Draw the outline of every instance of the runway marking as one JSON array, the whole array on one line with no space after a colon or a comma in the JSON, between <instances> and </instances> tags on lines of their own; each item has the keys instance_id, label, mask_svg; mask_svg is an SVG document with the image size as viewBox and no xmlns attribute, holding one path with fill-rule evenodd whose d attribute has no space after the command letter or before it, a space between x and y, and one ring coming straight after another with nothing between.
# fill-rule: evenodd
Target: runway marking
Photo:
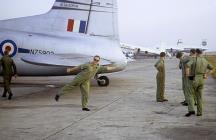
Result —
<instances>
[{"instance_id":1,"label":"runway marking","mask_svg":"<svg viewBox=\"0 0 216 140\"><path fill-rule=\"evenodd\" d=\"M54 136L68 128L85 119L97 113L98 112L99 112L105 108L106 108L113 104L114 103L115 103L121 99L125 98L127 96L140 90L141 89L137 89L135 90L130 91L132 92L127 92L129 93L122 95L124 96L119 97L110 103L107 104L100 108L96 111L95 111L92 113L83 117L76 121L70 124L64 128L63 128L56 132L42 139L44 140L48 139L53 136Z\"/></svg>"}]
</instances>

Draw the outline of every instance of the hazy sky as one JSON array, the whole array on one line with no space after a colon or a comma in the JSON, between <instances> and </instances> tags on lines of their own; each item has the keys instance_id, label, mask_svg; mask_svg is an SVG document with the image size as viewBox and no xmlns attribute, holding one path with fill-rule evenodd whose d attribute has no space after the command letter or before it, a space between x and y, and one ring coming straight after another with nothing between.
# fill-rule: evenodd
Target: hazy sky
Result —
<instances>
[{"instance_id":1,"label":"hazy sky","mask_svg":"<svg viewBox=\"0 0 216 140\"><path fill-rule=\"evenodd\" d=\"M185 44L189 44L200 45L202 39L207 39L210 48L216 50L216 0L118 0L119 4L119 25L121 40L123 42L127 42L131 44L144 45L153 45L157 43L163 42L167 42L169 44L176 44L178 39L182 39Z\"/></svg>"},{"instance_id":2,"label":"hazy sky","mask_svg":"<svg viewBox=\"0 0 216 140\"><path fill-rule=\"evenodd\" d=\"M182 39L185 44L200 45L202 39L206 39L208 41L208 45L212 50L216 50L216 0L117 0L119 9L119 24L120 40L125 43L150 47L151 46L159 43L164 42L171 45L176 43L178 39ZM33 13L42 13L47 11L53 5L53 0L1 0L0 9L0 19L5 18L6 15L12 17L18 15L30 15Z\"/></svg>"}]
</instances>

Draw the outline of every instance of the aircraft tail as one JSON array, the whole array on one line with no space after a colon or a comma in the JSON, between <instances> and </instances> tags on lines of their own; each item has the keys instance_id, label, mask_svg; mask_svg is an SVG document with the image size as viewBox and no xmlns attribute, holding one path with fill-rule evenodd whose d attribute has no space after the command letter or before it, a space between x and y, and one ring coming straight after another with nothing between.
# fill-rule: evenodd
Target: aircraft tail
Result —
<instances>
[{"instance_id":1,"label":"aircraft tail","mask_svg":"<svg viewBox=\"0 0 216 140\"><path fill-rule=\"evenodd\" d=\"M65 34L76 33L92 35L97 36L109 37L113 38L118 39L117 16L117 0L56 0L52 8L48 13L40 15L28 17L0 21L0 28L14 30L23 31L31 33L54 34L59 33L63 35Z\"/></svg>"},{"instance_id":2,"label":"aircraft tail","mask_svg":"<svg viewBox=\"0 0 216 140\"><path fill-rule=\"evenodd\" d=\"M183 44L183 43L182 39L178 39L177 43L177 47L179 44Z\"/></svg>"}]
</instances>

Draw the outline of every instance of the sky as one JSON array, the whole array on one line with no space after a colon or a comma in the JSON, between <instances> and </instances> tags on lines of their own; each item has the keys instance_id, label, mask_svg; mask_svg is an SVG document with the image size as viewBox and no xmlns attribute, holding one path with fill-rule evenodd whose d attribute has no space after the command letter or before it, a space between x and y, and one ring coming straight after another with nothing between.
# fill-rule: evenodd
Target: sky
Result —
<instances>
[{"instance_id":1,"label":"sky","mask_svg":"<svg viewBox=\"0 0 216 140\"><path fill-rule=\"evenodd\" d=\"M118 4L119 29L120 41L124 43L142 46L145 47L150 47L161 42L166 43L169 45L175 45L178 39L182 39L184 44L199 45L203 39L207 40L208 46L211 50L216 50L216 0L117 0ZM25 16L36 14L45 13L52 7L54 0L5 0L1 1L0 8L0 19L3 19L7 17L14 17L22 15Z\"/></svg>"},{"instance_id":2,"label":"sky","mask_svg":"<svg viewBox=\"0 0 216 140\"><path fill-rule=\"evenodd\" d=\"M119 28L121 40L123 42L127 42L130 44L134 44L144 46L151 46L158 43L163 42L170 44L176 44L177 40L181 38L184 44L199 45L203 39L206 39L210 48L216 50L216 0L118 0L119 4Z\"/></svg>"}]
</instances>

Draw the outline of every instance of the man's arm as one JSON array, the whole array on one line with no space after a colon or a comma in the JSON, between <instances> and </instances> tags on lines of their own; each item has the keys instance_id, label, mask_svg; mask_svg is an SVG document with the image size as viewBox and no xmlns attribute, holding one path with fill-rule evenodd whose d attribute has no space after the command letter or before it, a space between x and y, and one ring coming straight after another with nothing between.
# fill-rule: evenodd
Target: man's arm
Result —
<instances>
[{"instance_id":1,"label":"man's arm","mask_svg":"<svg viewBox=\"0 0 216 140\"><path fill-rule=\"evenodd\" d=\"M107 66L107 70L110 71L116 69L116 67L113 67Z\"/></svg>"},{"instance_id":2,"label":"man's arm","mask_svg":"<svg viewBox=\"0 0 216 140\"><path fill-rule=\"evenodd\" d=\"M209 75L213 72L214 68L213 65L212 65L208 63L207 68L207 70L205 74L204 73L204 78L207 79L208 78L208 74Z\"/></svg>"},{"instance_id":3,"label":"man's arm","mask_svg":"<svg viewBox=\"0 0 216 140\"><path fill-rule=\"evenodd\" d=\"M72 68L67 68L67 73L72 73L76 71L80 70L80 66L76 66Z\"/></svg>"},{"instance_id":4,"label":"man's arm","mask_svg":"<svg viewBox=\"0 0 216 140\"><path fill-rule=\"evenodd\" d=\"M187 77L190 75L190 68L188 67L186 67L185 72L187 73L185 73Z\"/></svg>"},{"instance_id":5,"label":"man's arm","mask_svg":"<svg viewBox=\"0 0 216 140\"><path fill-rule=\"evenodd\" d=\"M214 70L210 70L208 69L204 75L203 77L204 79L208 79L208 77L213 71Z\"/></svg>"},{"instance_id":6,"label":"man's arm","mask_svg":"<svg viewBox=\"0 0 216 140\"><path fill-rule=\"evenodd\" d=\"M179 65L179 69L182 69L182 64L180 59Z\"/></svg>"},{"instance_id":7,"label":"man's arm","mask_svg":"<svg viewBox=\"0 0 216 140\"><path fill-rule=\"evenodd\" d=\"M17 77L17 71L16 66L14 62L15 61L12 61L12 65L15 78Z\"/></svg>"},{"instance_id":8,"label":"man's arm","mask_svg":"<svg viewBox=\"0 0 216 140\"><path fill-rule=\"evenodd\" d=\"M157 70L160 71L161 61L159 60L154 64L156 65L154 65Z\"/></svg>"},{"instance_id":9,"label":"man's arm","mask_svg":"<svg viewBox=\"0 0 216 140\"><path fill-rule=\"evenodd\" d=\"M108 66L100 66L100 67L97 72L98 73L103 73L108 71L112 71L112 70L116 69L116 67Z\"/></svg>"},{"instance_id":10,"label":"man's arm","mask_svg":"<svg viewBox=\"0 0 216 140\"><path fill-rule=\"evenodd\" d=\"M190 76L190 69L193 63L193 61L191 59L190 61L186 63L185 68L185 70L186 76Z\"/></svg>"}]
</instances>

